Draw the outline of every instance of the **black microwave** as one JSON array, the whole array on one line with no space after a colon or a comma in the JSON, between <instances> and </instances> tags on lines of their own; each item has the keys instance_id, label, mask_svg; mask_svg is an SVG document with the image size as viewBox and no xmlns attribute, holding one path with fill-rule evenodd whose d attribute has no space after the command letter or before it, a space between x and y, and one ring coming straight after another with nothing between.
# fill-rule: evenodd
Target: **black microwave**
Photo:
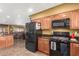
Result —
<instances>
[{"instance_id":1,"label":"black microwave","mask_svg":"<svg viewBox=\"0 0 79 59\"><path fill-rule=\"evenodd\" d=\"M52 21L52 27L55 28L69 28L70 26L70 19L68 18L64 18L66 19L61 19Z\"/></svg>"}]
</instances>

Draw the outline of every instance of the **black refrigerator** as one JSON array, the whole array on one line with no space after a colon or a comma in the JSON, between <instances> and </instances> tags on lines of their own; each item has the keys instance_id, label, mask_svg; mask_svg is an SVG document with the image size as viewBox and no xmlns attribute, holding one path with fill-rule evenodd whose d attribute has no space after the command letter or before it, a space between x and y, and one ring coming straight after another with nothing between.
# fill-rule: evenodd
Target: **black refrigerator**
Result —
<instances>
[{"instance_id":1,"label":"black refrigerator","mask_svg":"<svg viewBox=\"0 0 79 59\"><path fill-rule=\"evenodd\" d=\"M28 23L26 23L26 27L25 38L25 48L30 51L35 52L37 51L38 47L38 40L37 36L38 38L38 33L41 33L40 26L41 26L40 23L32 22Z\"/></svg>"}]
</instances>

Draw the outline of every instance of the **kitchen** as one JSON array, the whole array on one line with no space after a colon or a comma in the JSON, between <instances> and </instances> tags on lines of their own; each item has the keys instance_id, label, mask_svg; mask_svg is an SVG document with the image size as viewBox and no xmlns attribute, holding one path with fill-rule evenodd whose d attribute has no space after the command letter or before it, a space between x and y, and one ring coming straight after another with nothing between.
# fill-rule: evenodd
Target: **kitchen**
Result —
<instances>
[{"instance_id":1,"label":"kitchen","mask_svg":"<svg viewBox=\"0 0 79 59\"><path fill-rule=\"evenodd\" d=\"M61 55L65 56L63 55L72 56L77 56L79 55L78 48L78 44L76 43L79 43L78 38L79 40L78 35L79 37L79 32L78 28L79 30L79 24L78 26L79 20L78 21L79 17L79 11L78 4L73 4L74 3L70 4L62 4L53 8L48 9L43 11L30 16L33 22L37 22L41 23L42 36L40 37L39 35L38 40L38 50L48 55L57 56L57 55ZM56 42L61 43L63 39L61 39L56 41L57 35L58 36L62 37L60 36L68 36L68 40L67 38L65 38L69 41L65 42L67 44L57 44L56 46ZM54 45L52 48L53 50L56 49L54 50L58 49L58 51L51 51L50 45ZM51 40L55 41L53 44L49 42L51 41L49 40ZM56 36L55 40L54 40L53 36ZM63 52L64 48L66 48L65 51ZM52 39L50 38L51 36L52 38ZM65 52L66 50L66 53L63 53ZM60 38L58 37L58 39ZM56 47L57 46L59 47Z\"/></svg>"},{"instance_id":2,"label":"kitchen","mask_svg":"<svg viewBox=\"0 0 79 59\"><path fill-rule=\"evenodd\" d=\"M42 11L42 10L39 12L34 13L28 16L31 18L28 20L31 20L26 23L27 20L23 22L24 25L16 25L12 24L14 25L8 24L4 25L4 24L1 25L2 29L1 27L1 32L4 32L0 35L3 36L0 40L1 44L0 42L0 48L4 49L5 50L1 50L0 53L2 53L2 55L7 55L9 54L5 54L10 51L9 55L18 55L31 56L29 55L37 56L41 56L39 55L46 56L79 56L79 45L78 47L79 43L79 19L78 21L79 17L79 4L75 3L62 3L64 4L59 4L53 7L46 9ZM18 15L19 18L17 19L20 19L20 15ZM21 14L24 16L27 14ZM7 51L5 52L3 54L3 51ZM22 11L25 12L25 9ZM20 12L20 10L16 11L19 12ZM30 11L32 10L31 8ZM8 18L9 20L9 15ZM24 17L23 19L25 19ZM17 20L16 23L17 24ZM21 20L20 21L22 22Z\"/></svg>"}]
</instances>

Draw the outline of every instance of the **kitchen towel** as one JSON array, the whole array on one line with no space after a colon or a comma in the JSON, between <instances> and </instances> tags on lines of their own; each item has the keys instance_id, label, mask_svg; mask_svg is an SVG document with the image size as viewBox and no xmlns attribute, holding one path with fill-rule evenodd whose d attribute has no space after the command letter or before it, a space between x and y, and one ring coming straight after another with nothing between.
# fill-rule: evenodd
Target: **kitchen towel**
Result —
<instances>
[{"instance_id":1,"label":"kitchen towel","mask_svg":"<svg viewBox=\"0 0 79 59\"><path fill-rule=\"evenodd\" d=\"M56 50L56 42L53 42L52 40L51 45L51 50L57 51Z\"/></svg>"},{"instance_id":2,"label":"kitchen towel","mask_svg":"<svg viewBox=\"0 0 79 59\"><path fill-rule=\"evenodd\" d=\"M60 43L60 47L61 53L64 57L65 56L67 55L67 44L63 43Z\"/></svg>"}]
</instances>

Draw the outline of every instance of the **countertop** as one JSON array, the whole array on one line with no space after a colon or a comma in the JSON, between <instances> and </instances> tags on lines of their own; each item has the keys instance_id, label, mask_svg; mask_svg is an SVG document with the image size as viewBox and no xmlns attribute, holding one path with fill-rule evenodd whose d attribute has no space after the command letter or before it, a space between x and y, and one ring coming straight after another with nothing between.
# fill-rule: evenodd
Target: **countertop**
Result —
<instances>
[{"instance_id":1,"label":"countertop","mask_svg":"<svg viewBox=\"0 0 79 59\"><path fill-rule=\"evenodd\" d=\"M50 38L54 35L47 34L43 34L38 37L42 37L51 41L51 39ZM78 41L73 41L71 40L67 41L71 43L75 43L79 44L79 37L77 36L78 37L74 37L78 39Z\"/></svg>"},{"instance_id":2,"label":"countertop","mask_svg":"<svg viewBox=\"0 0 79 59\"><path fill-rule=\"evenodd\" d=\"M2 37L13 36L12 34L9 34L5 35L1 35L0 37Z\"/></svg>"}]
</instances>

